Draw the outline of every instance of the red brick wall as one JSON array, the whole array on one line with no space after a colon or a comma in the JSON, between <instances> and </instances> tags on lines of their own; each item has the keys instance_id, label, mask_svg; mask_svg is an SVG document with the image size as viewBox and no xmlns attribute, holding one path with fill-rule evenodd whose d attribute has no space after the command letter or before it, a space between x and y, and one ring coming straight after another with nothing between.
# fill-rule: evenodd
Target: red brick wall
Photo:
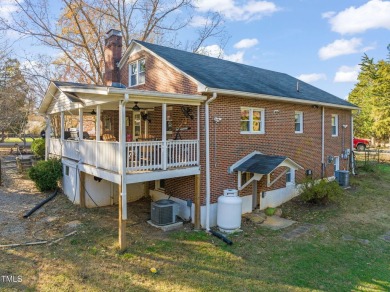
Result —
<instances>
[{"instance_id":1,"label":"red brick wall","mask_svg":"<svg viewBox=\"0 0 390 292\"><path fill-rule=\"evenodd\" d=\"M227 169L239 159L256 150L269 155L278 155L287 156L305 168L296 172L296 182L300 182L305 176L305 169L311 169L315 178L321 177L321 149L322 107L314 108L310 105L300 105L291 103L270 101L236 97L219 96L210 106L210 146L211 188L212 202L216 202L218 198L226 188L237 188L237 174L228 174ZM128 64L140 58L146 58L146 84L133 87L137 89L165 92L197 94L197 85L193 81L176 71L164 62L145 51L140 51L129 58L128 62L121 70L121 83L128 85ZM343 124L348 125L345 131L345 148L351 148L351 138L350 111L338 109L325 108L325 163L327 156L339 156L342 151ZM265 134L240 134L240 106L265 108ZM170 179L166 181L166 192L176 197L184 199L193 199L194 191L194 176L189 177ZM205 160L204 105L201 105L201 149L200 153L201 161L201 190L202 204L205 204ZM161 138L161 107L157 107L149 114L152 121L149 132L154 137ZM294 119L295 111L302 111L304 115L304 130L302 134L296 134L294 128ZM196 139L196 119L186 121L191 130L182 133L182 139ZM339 114L339 137L331 137L331 114ZM179 127L185 120L180 111L180 106L174 106L173 117L173 128ZM266 178L264 177L258 184L258 192L269 190L266 186ZM333 164L326 164L325 176L333 176ZM284 176L269 189L281 188L285 185ZM240 195L247 195L252 193L251 185L240 191ZM348 163L340 158L340 169L346 168ZM216 125L213 120L215 116L223 119ZM276 171L272 178L277 176L285 168ZM174 138L174 132L166 138ZM196 106L193 111L196 118ZM150 187L155 187L151 182Z\"/></svg>"},{"instance_id":2,"label":"red brick wall","mask_svg":"<svg viewBox=\"0 0 390 292\"><path fill-rule=\"evenodd\" d=\"M298 183L304 179L306 169L312 169L314 178L321 178L321 150L322 108L314 108L310 105L299 105L291 103L279 102L233 97L219 96L210 106L210 148L211 188L212 202L216 202L218 197L223 194L223 190L227 188L237 188L237 174L228 174L227 170L229 166L248 154L256 150L265 154L287 156L305 168L296 172L296 182ZM325 108L325 156L339 156L342 152L342 124L348 125L345 131L345 148L351 148L351 138L350 111L338 109ZM240 106L265 108L265 134L240 134ZM193 198L194 182L194 176L190 177L166 180L166 192L183 199ZM203 112L205 106L201 106L201 188L202 204L205 204L205 144ZM285 187L285 175L268 189L266 185L266 177L264 176L258 184L258 192ZM295 134L294 121L295 111L302 111L304 116L303 134ZM339 114L339 137L331 137L331 114ZM327 159L325 159L326 167L325 176L333 176L333 164L327 164ZM252 193L252 186L250 185L241 191L239 195L248 195ZM286 168L279 168L272 174L271 180L277 177ZM340 169L347 168L347 161L340 158ZM216 125L213 120L215 116L223 119Z\"/></svg>"},{"instance_id":3,"label":"red brick wall","mask_svg":"<svg viewBox=\"0 0 390 292\"><path fill-rule=\"evenodd\" d=\"M164 62L143 50L136 53L129 57L128 62L120 69L121 83L129 87L129 64L141 58L145 58L145 84L131 87L135 89L147 90L171 93L176 93L197 94L197 85L191 80L175 70Z\"/></svg>"}]
</instances>

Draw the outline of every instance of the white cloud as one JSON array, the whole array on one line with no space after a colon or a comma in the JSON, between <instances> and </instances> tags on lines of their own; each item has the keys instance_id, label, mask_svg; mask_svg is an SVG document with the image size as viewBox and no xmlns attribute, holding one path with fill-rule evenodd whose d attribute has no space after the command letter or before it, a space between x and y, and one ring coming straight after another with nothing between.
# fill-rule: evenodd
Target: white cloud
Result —
<instances>
[{"instance_id":1,"label":"white cloud","mask_svg":"<svg viewBox=\"0 0 390 292\"><path fill-rule=\"evenodd\" d=\"M361 6L356 8L352 6L344 10L329 18L329 22L331 25L332 30L341 34L349 34L362 33L370 29L376 29L381 28L390 29L390 1L375 0L371 0Z\"/></svg>"},{"instance_id":2,"label":"white cloud","mask_svg":"<svg viewBox=\"0 0 390 292\"><path fill-rule=\"evenodd\" d=\"M239 49L246 49L254 46L258 44L260 42L255 38L251 38L253 39L243 39L238 42L235 45L234 43L234 48Z\"/></svg>"},{"instance_id":3,"label":"white cloud","mask_svg":"<svg viewBox=\"0 0 390 292\"><path fill-rule=\"evenodd\" d=\"M191 20L190 25L194 27L201 27L205 26L208 22L208 19L206 17L200 16L194 16Z\"/></svg>"},{"instance_id":4,"label":"white cloud","mask_svg":"<svg viewBox=\"0 0 390 292\"><path fill-rule=\"evenodd\" d=\"M322 18L328 19L329 18L333 17L336 13L337 12L331 11L327 11L329 12L325 12L321 14Z\"/></svg>"},{"instance_id":5,"label":"white cloud","mask_svg":"<svg viewBox=\"0 0 390 292\"><path fill-rule=\"evenodd\" d=\"M318 51L319 57L323 60L324 60L336 57L341 55L345 55L362 52L366 52L366 51L374 49L374 48L375 47L371 46L362 47L362 39L360 38L353 38L349 40L347 39L342 39L336 40L332 43L327 45L327 46L320 48L319 53Z\"/></svg>"},{"instance_id":6,"label":"white cloud","mask_svg":"<svg viewBox=\"0 0 390 292\"><path fill-rule=\"evenodd\" d=\"M327 78L325 74L321 73L313 73L309 74L302 74L297 77L299 79L305 82L310 83L315 82L321 80L326 80Z\"/></svg>"},{"instance_id":7,"label":"white cloud","mask_svg":"<svg viewBox=\"0 0 390 292\"><path fill-rule=\"evenodd\" d=\"M334 78L334 82L339 82L337 83L346 82L356 82L357 80L360 68L357 64L356 66L348 67L350 66L341 66L336 73Z\"/></svg>"},{"instance_id":8,"label":"white cloud","mask_svg":"<svg viewBox=\"0 0 390 292\"><path fill-rule=\"evenodd\" d=\"M239 63L243 63L244 52L240 51L234 54L229 55L225 54L222 48L218 45L211 45L209 46L202 47L196 52L199 54L207 55L207 56L224 59L230 61Z\"/></svg>"},{"instance_id":9,"label":"white cloud","mask_svg":"<svg viewBox=\"0 0 390 292\"><path fill-rule=\"evenodd\" d=\"M16 12L18 9L18 8L14 1L10 0L0 0L1 4L0 5L0 17L8 21L11 21L12 17L11 18L12 13ZM24 2L22 1L21 1L19 2Z\"/></svg>"},{"instance_id":10,"label":"white cloud","mask_svg":"<svg viewBox=\"0 0 390 292\"><path fill-rule=\"evenodd\" d=\"M263 18L263 16L270 15L274 13L280 9L272 2L252 0L244 4L240 1L230 0L198 0L197 3L198 10L202 12L212 11L215 12L219 12L224 15L228 19L238 21L246 21Z\"/></svg>"},{"instance_id":11,"label":"white cloud","mask_svg":"<svg viewBox=\"0 0 390 292\"><path fill-rule=\"evenodd\" d=\"M224 54L223 59L234 62L238 63L242 63L244 62L243 57L244 59L244 52L240 51L234 54L229 55L225 55Z\"/></svg>"}]
</instances>

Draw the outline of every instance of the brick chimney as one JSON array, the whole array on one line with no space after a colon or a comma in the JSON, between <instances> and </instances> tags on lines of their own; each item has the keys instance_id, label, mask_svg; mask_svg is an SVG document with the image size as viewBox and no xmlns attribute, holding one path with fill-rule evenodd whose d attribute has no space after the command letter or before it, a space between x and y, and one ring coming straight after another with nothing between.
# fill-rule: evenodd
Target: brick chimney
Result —
<instances>
[{"instance_id":1,"label":"brick chimney","mask_svg":"<svg viewBox=\"0 0 390 292\"><path fill-rule=\"evenodd\" d=\"M113 83L120 83L120 73L119 69L118 64L122 56L122 35L120 31L114 29L110 29L106 34L104 54L105 62L104 84L111 87Z\"/></svg>"}]
</instances>

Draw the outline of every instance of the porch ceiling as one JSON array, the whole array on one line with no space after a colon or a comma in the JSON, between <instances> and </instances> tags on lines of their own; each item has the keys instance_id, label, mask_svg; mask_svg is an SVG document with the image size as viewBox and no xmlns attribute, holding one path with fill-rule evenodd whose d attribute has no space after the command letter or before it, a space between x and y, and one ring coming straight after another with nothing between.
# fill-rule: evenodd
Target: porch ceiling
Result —
<instances>
[{"instance_id":1,"label":"porch ceiling","mask_svg":"<svg viewBox=\"0 0 390 292\"><path fill-rule=\"evenodd\" d=\"M79 107L80 106L88 109L98 105L110 104L124 99L125 94L129 94L129 104L133 104L133 102L139 102L139 106L147 108L163 104L199 105L208 98L202 95L195 95L172 93L167 93L152 91L139 90L128 88L107 87L103 86L68 83L57 85L52 81L39 109L39 112L45 114L52 103L56 101L56 91L67 95L71 94L71 98L67 97L71 104L66 108L60 108L64 111L68 111Z\"/></svg>"}]
</instances>

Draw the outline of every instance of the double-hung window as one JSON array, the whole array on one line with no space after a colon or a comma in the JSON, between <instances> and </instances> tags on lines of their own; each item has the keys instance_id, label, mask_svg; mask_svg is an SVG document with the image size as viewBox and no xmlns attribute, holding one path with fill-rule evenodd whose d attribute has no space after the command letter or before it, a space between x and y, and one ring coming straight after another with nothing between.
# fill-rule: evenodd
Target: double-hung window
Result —
<instances>
[{"instance_id":1,"label":"double-hung window","mask_svg":"<svg viewBox=\"0 0 390 292\"><path fill-rule=\"evenodd\" d=\"M265 118L264 109L259 108L255 108L241 107L241 111L240 128L242 134L263 134L265 131Z\"/></svg>"},{"instance_id":2,"label":"double-hung window","mask_svg":"<svg viewBox=\"0 0 390 292\"><path fill-rule=\"evenodd\" d=\"M129 82L130 86L134 86L145 83L145 59L140 59L129 65Z\"/></svg>"},{"instance_id":3,"label":"double-hung window","mask_svg":"<svg viewBox=\"0 0 390 292\"><path fill-rule=\"evenodd\" d=\"M332 136L334 137L338 136L338 115L336 114L332 114L331 120Z\"/></svg>"},{"instance_id":4,"label":"double-hung window","mask_svg":"<svg viewBox=\"0 0 390 292\"><path fill-rule=\"evenodd\" d=\"M295 114L295 133L303 133L303 112L300 111L296 111Z\"/></svg>"}]
</instances>

